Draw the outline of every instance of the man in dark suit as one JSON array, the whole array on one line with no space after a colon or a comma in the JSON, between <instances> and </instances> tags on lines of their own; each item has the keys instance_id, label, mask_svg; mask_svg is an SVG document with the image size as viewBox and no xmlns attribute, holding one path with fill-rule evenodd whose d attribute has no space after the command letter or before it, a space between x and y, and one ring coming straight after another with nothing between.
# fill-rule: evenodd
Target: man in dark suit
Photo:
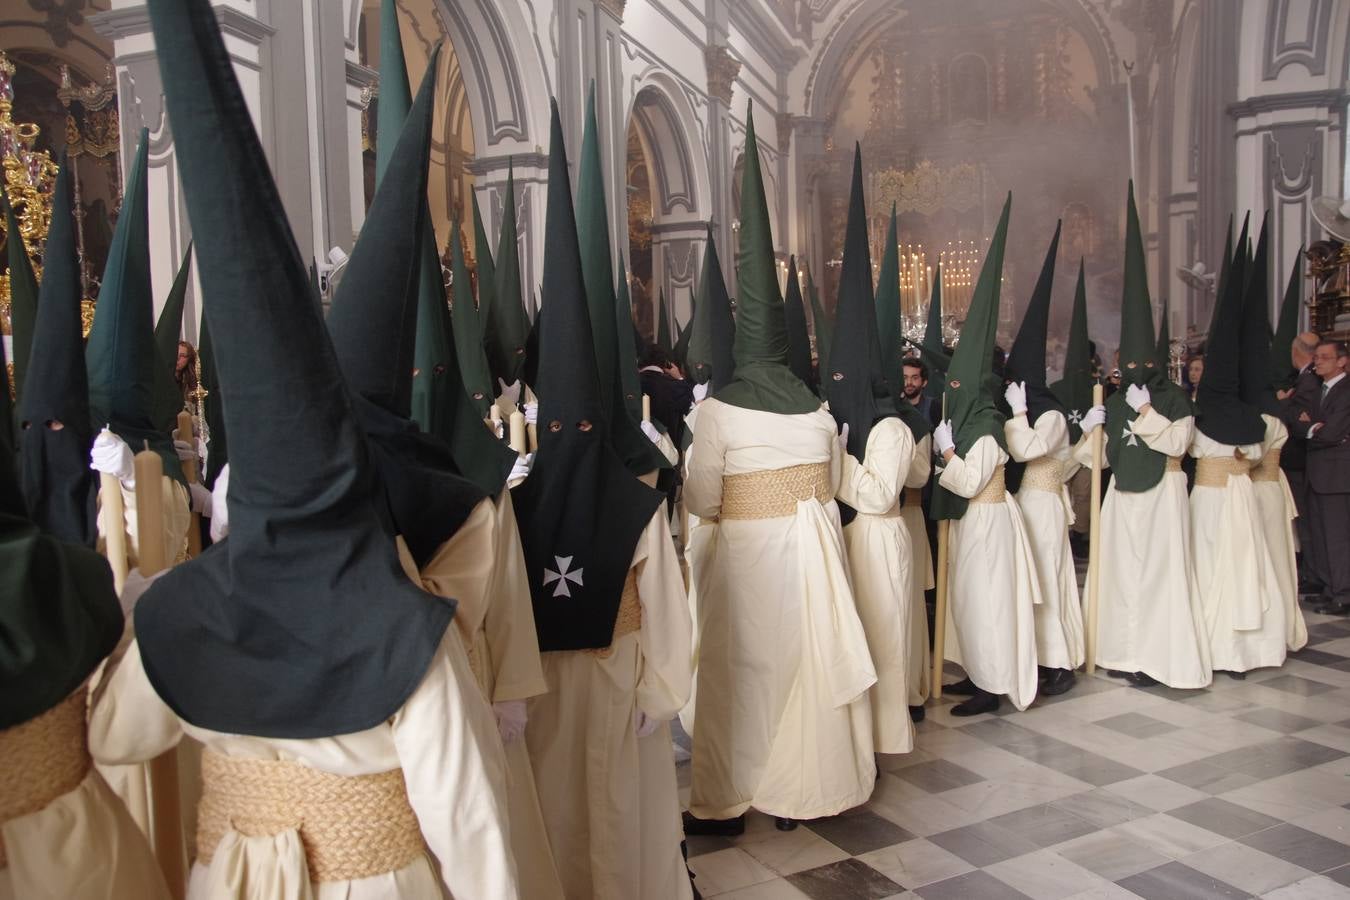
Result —
<instances>
[{"instance_id":1,"label":"man in dark suit","mask_svg":"<svg viewBox=\"0 0 1350 900\"><path fill-rule=\"evenodd\" d=\"M643 393L650 398L652 417L662 424L677 448L681 447L685 428L684 417L694 403L693 385L686 380L678 364L673 360L668 352L653 344L648 346L641 357L640 379Z\"/></svg>"},{"instance_id":2,"label":"man in dark suit","mask_svg":"<svg viewBox=\"0 0 1350 900\"><path fill-rule=\"evenodd\" d=\"M1319 549L1318 558L1325 569L1326 585L1317 611L1340 615L1350 614L1350 553L1346 553L1346 540L1350 533L1350 382L1346 376L1350 355L1343 341L1323 341L1317 345L1314 359L1315 371L1323 381L1307 427L1307 480L1309 488L1313 538Z\"/></svg>"},{"instance_id":3,"label":"man in dark suit","mask_svg":"<svg viewBox=\"0 0 1350 900\"><path fill-rule=\"evenodd\" d=\"M919 357L907 357L901 362L904 379L903 388L904 399L919 409L934 428L941 420L941 405L940 401L928 396L925 389L929 379L929 368Z\"/></svg>"},{"instance_id":4,"label":"man in dark suit","mask_svg":"<svg viewBox=\"0 0 1350 900\"><path fill-rule=\"evenodd\" d=\"M1322 381L1314 370L1314 354L1320 339L1315 332L1303 332L1296 337L1290 349L1291 369L1297 373L1292 387L1279 393L1281 411L1280 416L1290 435L1281 453L1280 465L1286 476L1299 514L1296 523L1301 558L1299 564L1299 594L1320 595L1325 587L1325 575L1312 534L1306 477L1307 431L1313 409L1320 396Z\"/></svg>"}]
</instances>

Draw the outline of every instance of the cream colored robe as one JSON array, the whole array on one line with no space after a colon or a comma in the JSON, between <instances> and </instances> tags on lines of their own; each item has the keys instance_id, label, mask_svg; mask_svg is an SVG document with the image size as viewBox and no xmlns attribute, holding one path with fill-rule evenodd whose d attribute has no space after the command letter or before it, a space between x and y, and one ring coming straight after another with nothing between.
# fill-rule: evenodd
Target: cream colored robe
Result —
<instances>
[{"instance_id":1,"label":"cream colored robe","mask_svg":"<svg viewBox=\"0 0 1350 900\"><path fill-rule=\"evenodd\" d=\"M751 806L771 815L806 820L835 814L867 801L876 779L867 691L877 680L854 602L836 504L810 499L797 503L795 515L772 518L721 520L706 538L708 546L694 557L693 581L698 587L698 704L693 732L691 813L702 818L735 818ZM685 491L689 513L706 520L720 516L724 476L768 471L805 464L829 463L831 496L839 486L841 463L834 419L823 409L803 415L781 415L729 406L713 398L700 403Z\"/></svg>"},{"instance_id":2,"label":"cream colored robe","mask_svg":"<svg viewBox=\"0 0 1350 900\"><path fill-rule=\"evenodd\" d=\"M933 563L926 524L926 517L921 503L901 505L900 516L909 532L911 547L910 624L909 628L910 644L908 659L909 676L908 681L909 693L908 706L922 706L931 693L931 650L925 592L935 587ZM923 437L915 446L912 461L904 483L905 488L923 490L932 473L932 434Z\"/></svg>"},{"instance_id":3,"label":"cream colored robe","mask_svg":"<svg viewBox=\"0 0 1350 900\"><path fill-rule=\"evenodd\" d=\"M361 732L309 740L276 739L211 731L183 722L163 703L148 681L136 641L131 641L95 695L90 722L90 750L97 761L122 765L146 761L172 748L188 734L216 753L241 758L291 761L336 775L357 776L402 769L409 798L427 845L428 852L400 870L357 880L310 883L298 832L293 829L271 836L246 837L230 829L220 841L210 866L194 864L188 884L188 900L301 900L383 900L394 897L416 900L507 898L520 897L508 834L505 772L494 717L475 685L462 644L454 629L449 629L416 691L384 724Z\"/></svg>"},{"instance_id":4,"label":"cream colored robe","mask_svg":"<svg viewBox=\"0 0 1350 900\"><path fill-rule=\"evenodd\" d=\"M1227 487L1210 487L1196 481L1190 495L1192 553L1214 671L1241 672L1284 664L1287 636L1286 608L1280 593L1280 585L1268 551L1253 484L1247 473L1227 476ZM1235 460L1235 450L1246 464L1257 464L1263 452L1263 443L1236 446L1220 443L1197 429L1188 452L1197 459Z\"/></svg>"},{"instance_id":5,"label":"cream colored robe","mask_svg":"<svg viewBox=\"0 0 1350 900\"><path fill-rule=\"evenodd\" d=\"M908 712L912 621L912 549L909 532L899 514L899 497L915 452L912 433L899 417L887 417L871 426L861 464L848 452L841 455L843 471L836 498L858 512L843 531L850 567L855 601L878 680L869 691L874 747L878 753L897 754L910 752L914 746L914 728Z\"/></svg>"},{"instance_id":6,"label":"cream colored robe","mask_svg":"<svg viewBox=\"0 0 1350 900\"><path fill-rule=\"evenodd\" d=\"M539 653L531 599L511 495L504 489L495 500L483 499L458 531L426 562L415 580L427 592L457 600L454 624L464 644L475 679L488 703L527 699L547 692ZM507 774L512 851L519 862L518 873L522 897L544 900L563 896L539 805L533 771L524 741L517 739L503 746ZM397 543L406 571L417 571L401 537Z\"/></svg>"},{"instance_id":7,"label":"cream colored robe","mask_svg":"<svg viewBox=\"0 0 1350 900\"><path fill-rule=\"evenodd\" d=\"M946 658L961 665L978 688L993 694L1006 695L1018 710L1025 709L1035 698L1038 682L1035 616L1034 608L1042 602L1034 552L1018 506L1005 490L1003 503L969 503L962 518L950 522L948 580L948 630L945 644ZM938 484L957 495L968 499L979 495L1009 458L993 437L988 435L978 438L964 457L954 455L944 465Z\"/></svg>"},{"instance_id":8,"label":"cream colored robe","mask_svg":"<svg viewBox=\"0 0 1350 900\"><path fill-rule=\"evenodd\" d=\"M1061 484L1058 491L1052 492L1022 483L1016 497L1036 559L1042 603L1035 608L1037 655L1040 667L1074 670L1084 663L1085 655L1084 628L1076 570L1068 541L1068 529L1073 520L1071 501L1065 484L1079 468L1072 458L1067 422L1062 412L1052 410L1039 415L1033 426L1026 415L1012 416L1005 425L1005 437L1011 459L1024 463L1051 457L1060 467Z\"/></svg>"},{"instance_id":9,"label":"cream colored robe","mask_svg":"<svg viewBox=\"0 0 1350 900\"><path fill-rule=\"evenodd\" d=\"M531 699L525 739L536 775L539 800L565 895L570 900L677 900L693 896L680 848L683 837L672 740L668 723L687 701L690 683L689 609L664 507L650 519L632 556L642 613L641 629L616 639L607 656L585 651L547 652L541 655L549 692ZM662 723L653 734L638 739L634 728L639 711Z\"/></svg>"},{"instance_id":10,"label":"cream colored robe","mask_svg":"<svg viewBox=\"0 0 1350 900\"><path fill-rule=\"evenodd\" d=\"M119 798L113 793L97 770L91 768L81 783L37 811L0 824L8 865L0 868L0 900L168 900L169 894L150 846ZM87 687L77 689L82 696Z\"/></svg>"},{"instance_id":11,"label":"cream colored robe","mask_svg":"<svg viewBox=\"0 0 1350 900\"><path fill-rule=\"evenodd\" d=\"M1103 668L1144 673L1172 688L1190 689L1206 687L1212 679L1209 648L1192 559L1190 533L1190 513L1184 472L1165 472L1157 485L1144 492L1122 492L1111 482L1102 509L1096 666ZM1133 422L1132 436L1160 454L1178 458L1190 447L1195 421L1190 415L1172 422L1151 408ZM1091 443L1086 435L1075 447L1074 458L1084 467L1091 467ZM1124 439L1119 435L1103 434L1106 441Z\"/></svg>"},{"instance_id":12,"label":"cream colored robe","mask_svg":"<svg viewBox=\"0 0 1350 900\"><path fill-rule=\"evenodd\" d=\"M1304 648L1308 640L1306 622L1298 602L1294 520L1298 514L1290 487L1283 471L1276 466L1277 481L1252 480L1258 506L1258 515L1264 534L1279 593L1279 602L1284 606L1287 631L1287 649L1292 652ZM1269 455L1282 449L1289 438L1288 430L1281 420L1273 416L1263 415L1266 429L1263 445L1262 459L1267 461Z\"/></svg>"}]
</instances>

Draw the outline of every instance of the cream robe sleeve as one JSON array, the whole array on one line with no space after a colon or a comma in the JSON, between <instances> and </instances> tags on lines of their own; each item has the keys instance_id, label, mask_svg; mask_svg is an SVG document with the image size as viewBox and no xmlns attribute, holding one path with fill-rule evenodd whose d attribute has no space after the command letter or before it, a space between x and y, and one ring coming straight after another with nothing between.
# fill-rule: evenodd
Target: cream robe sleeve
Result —
<instances>
[{"instance_id":1,"label":"cream robe sleeve","mask_svg":"<svg viewBox=\"0 0 1350 900\"><path fill-rule=\"evenodd\" d=\"M491 597L484 626L492 652L494 673L494 702L524 699L546 693L548 688L543 672L533 611L533 605L513 502L509 491L503 490L497 499L497 536Z\"/></svg>"},{"instance_id":2,"label":"cream robe sleeve","mask_svg":"<svg viewBox=\"0 0 1350 900\"><path fill-rule=\"evenodd\" d=\"M719 516L722 497L722 481L725 468L725 446L718 425L718 418L714 409L699 409L693 444L688 459L687 473L684 486L684 499L687 511L694 516L706 519L715 519ZM707 406L711 401L706 401L699 406Z\"/></svg>"},{"instance_id":3,"label":"cream robe sleeve","mask_svg":"<svg viewBox=\"0 0 1350 900\"><path fill-rule=\"evenodd\" d=\"M1090 434L1084 433L1073 447L1071 451L1071 461L1081 467L1090 471L1092 467L1092 450L1090 438ZM1103 471L1110 469L1110 463L1106 453L1109 437L1104 430L1106 426L1099 426L1103 429L1102 458Z\"/></svg>"},{"instance_id":4,"label":"cream robe sleeve","mask_svg":"<svg viewBox=\"0 0 1350 900\"><path fill-rule=\"evenodd\" d=\"M412 807L429 850L437 862L443 883L454 898L513 898L519 895L515 861L510 848L506 802L507 778L494 716L481 696L459 637L450 628L419 686L389 722Z\"/></svg>"},{"instance_id":5,"label":"cream robe sleeve","mask_svg":"<svg viewBox=\"0 0 1350 900\"><path fill-rule=\"evenodd\" d=\"M901 489L907 479L914 453L913 437L908 427L898 418L890 417L877 422L871 429L867 439L864 460L860 463L852 454L842 453L842 479L837 492L837 498L860 513L878 515L889 512L897 503Z\"/></svg>"},{"instance_id":6,"label":"cream robe sleeve","mask_svg":"<svg viewBox=\"0 0 1350 900\"><path fill-rule=\"evenodd\" d=\"M996 468L1007 460L1007 456L992 436L986 435L979 438L964 457L954 455L947 462L939 480L941 486L959 496L968 499L975 497L988 485Z\"/></svg>"},{"instance_id":7,"label":"cream robe sleeve","mask_svg":"<svg viewBox=\"0 0 1350 900\"><path fill-rule=\"evenodd\" d=\"M1010 417L1005 424L1005 438L1011 458L1018 462L1029 462L1052 454L1058 448L1068 445L1068 431L1066 419L1061 415L1053 413L1043 413L1032 425L1025 414Z\"/></svg>"},{"instance_id":8,"label":"cream robe sleeve","mask_svg":"<svg viewBox=\"0 0 1350 900\"><path fill-rule=\"evenodd\" d=\"M165 475L161 478L163 497L163 532L165 536L165 557L171 564L182 559L185 553L187 533L192 521L190 497L185 486ZM121 486L129 566L136 567L139 563L139 525L136 506L136 492ZM106 556L106 538L99 500L99 505L97 550Z\"/></svg>"},{"instance_id":9,"label":"cream robe sleeve","mask_svg":"<svg viewBox=\"0 0 1350 900\"><path fill-rule=\"evenodd\" d=\"M94 759L104 765L125 765L148 761L177 745L183 736L180 721L154 690L145 673L137 642L133 639L122 644L107 661L103 674L91 697L89 724L89 748Z\"/></svg>"},{"instance_id":10,"label":"cream robe sleeve","mask_svg":"<svg viewBox=\"0 0 1350 900\"><path fill-rule=\"evenodd\" d=\"M922 488L926 486L932 472L932 434L927 434L915 444L912 461L910 465L903 485L908 488Z\"/></svg>"},{"instance_id":11,"label":"cream robe sleeve","mask_svg":"<svg viewBox=\"0 0 1350 900\"><path fill-rule=\"evenodd\" d=\"M672 719L688 702L692 681L692 623L687 595L667 519L663 506L652 517L640 538L634 554L638 590L642 611L642 622L640 630L641 667L636 688L636 706L650 718L662 721Z\"/></svg>"},{"instance_id":12,"label":"cream robe sleeve","mask_svg":"<svg viewBox=\"0 0 1350 900\"><path fill-rule=\"evenodd\" d=\"M1150 449L1168 456L1176 457L1185 454L1189 448L1194 435L1194 417L1186 416L1173 421L1166 418L1150 406L1147 412L1137 417L1133 424L1133 433L1147 444Z\"/></svg>"}]
</instances>

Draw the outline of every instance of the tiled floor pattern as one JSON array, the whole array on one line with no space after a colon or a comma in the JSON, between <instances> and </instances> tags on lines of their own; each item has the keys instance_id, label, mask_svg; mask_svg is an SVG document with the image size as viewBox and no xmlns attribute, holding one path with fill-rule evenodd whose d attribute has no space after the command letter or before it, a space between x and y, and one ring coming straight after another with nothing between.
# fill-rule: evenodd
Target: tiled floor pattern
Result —
<instances>
[{"instance_id":1,"label":"tiled floor pattern","mask_svg":"<svg viewBox=\"0 0 1350 900\"><path fill-rule=\"evenodd\" d=\"M917 897L923 900L1000 900L1004 898L1278 898L1284 900L1350 897L1350 620L1308 614L1310 645L1277 670L1258 670L1240 682L1222 674L1202 692L1133 687L1099 673L1060 697L1040 699L1023 713L1005 703L998 714L961 719L950 716L951 698L930 706L912 754L878 757L881 775L868 805L782 834L768 817L751 812L745 834L734 839L696 838L689 841L690 863L703 896L723 900L874 900ZM688 754L681 754L680 782L687 793Z\"/></svg>"}]
</instances>

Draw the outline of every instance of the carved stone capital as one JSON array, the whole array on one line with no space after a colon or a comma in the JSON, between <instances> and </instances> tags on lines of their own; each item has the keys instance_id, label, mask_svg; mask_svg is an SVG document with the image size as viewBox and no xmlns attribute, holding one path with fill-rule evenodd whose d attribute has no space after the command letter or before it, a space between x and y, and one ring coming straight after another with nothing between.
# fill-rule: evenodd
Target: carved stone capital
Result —
<instances>
[{"instance_id":1,"label":"carved stone capital","mask_svg":"<svg viewBox=\"0 0 1350 900\"><path fill-rule=\"evenodd\" d=\"M597 5L609 12L621 22L623 19L626 0L598 0Z\"/></svg>"},{"instance_id":2,"label":"carved stone capital","mask_svg":"<svg viewBox=\"0 0 1350 900\"><path fill-rule=\"evenodd\" d=\"M741 68L741 63L733 57L724 45L715 45L705 48L705 60L707 69L708 91L710 96L721 101L725 104L730 104L733 84Z\"/></svg>"},{"instance_id":3,"label":"carved stone capital","mask_svg":"<svg viewBox=\"0 0 1350 900\"><path fill-rule=\"evenodd\" d=\"M776 114L777 138L778 146L785 152L790 143L795 123L798 117L786 112Z\"/></svg>"}]
</instances>

